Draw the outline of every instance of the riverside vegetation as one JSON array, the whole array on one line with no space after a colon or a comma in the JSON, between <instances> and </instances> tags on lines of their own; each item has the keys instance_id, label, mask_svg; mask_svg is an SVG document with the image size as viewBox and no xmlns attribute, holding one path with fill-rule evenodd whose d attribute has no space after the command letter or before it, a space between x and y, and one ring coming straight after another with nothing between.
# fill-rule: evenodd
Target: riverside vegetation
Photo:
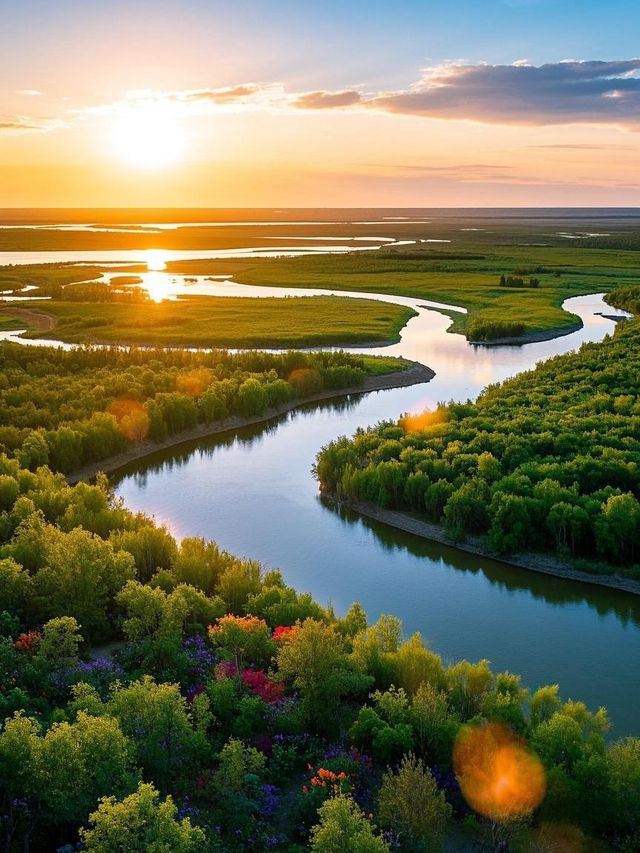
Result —
<instances>
[{"instance_id":1,"label":"riverside vegetation","mask_svg":"<svg viewBox=\"0 0 640 853\"><path fill-rule=\"evenodd\" d=\"M556 357L498 386L489 386L475 403L441 405L436 411L380 424L349 439L342 438L322 449L315 468L324 490L341 498L370 502L378 506L410 513L442 525L455 542L470 534L484 537L488 549L499 554L527 551L544 551L575 559L583 570L616 572L632 578L640 578L640 434L638 430L640 411L640 320L622 322L614 335L601 343L584 345L577 353ZM615 289L607 296L612 305L637 310L640 287Z\"/></svg>"},{"instance_id":2,"label":"riverside vegetation","mask_svg":"<svg viewBox=\"0 0 640 853\"><path fill-rule=\"evenodd\" d=\"M195 537L176 542L168 531L114 499L105 478L70 487L63 473L109 455L147 435L156 438L232 413L259 412L276 399L302 398L318 389L357 384L367 375L397 369L397 361L332 355L192 353L127 349L59 351L3 344L0 473L0 720L0 841L8 853L79 849L93 853L136 853L269 850L368 853L473 848L519 851L637 851L640 834L640 739L607 740L608 714L562 698L557 684L528 690L514 673L493 673L487 661L446 663L417 636L403 637L400 620L387 615L371 626L357 603L343 617L286 585L280 574ZM638 495L637 372L640 332L636 321L625 324L611 340L554 360L468 404L441 408L431 422L388 424L333 445L319 456L318 471L331 488L357 491L366 480L378 483L377 499L426 512L452 502L451 531L462 536L482 494L487 513L502 505L512 514L516 536L549 500L560 520L545 533L550 548L583 553L589 535L623 571L633 572L634 558L617 526L633 522ZM544 273L539 287L501 295L506 299L540 299L534 324L558 325L560 298L594 289L586 280L547 289ZM382 257L353 262L373 265L369 280L341 282L350 289L384 289L374 265L399 263ZM453 300L453 281L437 297L421 267L411 294ZM465 298L484 312L490 293L477 278ZM639 300L630 272L628 285L610 298L631 309ZM296 264L278 260L251 269L295 271ZM505 264L502 252L498 274L521 269L522 259ZM83 275L67 268L51 275ZM410 289L404 266L401 287Z\"/></svg>"},{"instance_id":3,"label":"riverside vegetation","mask_svg":"<svg viewBox=\"0 0 640 853\"><path fill-rule=\"evenodd\" d=\"M375 239L371 234L410 244L346 254L319 253L314 256L168 261L170 272L189 275L230 275L238 282L276 287L312 287L392 294L439 301L467 308L468 315L455 313L450 331L464 334L471 340L489 342L506 338L550 337L576 328L579 319L561 309L564 299L640 283L638 230L633 218L604 215L574 216L500 215L499 211L483 217L435 213L425 222L367 222L373 212L330 211L330 221L259 226L265 212L253 211L256 225L179 227L154 233L94 232L5 228L0 233L0 249L26 250L143 249L219 250L253 246L259 248L290 245L292 237L303 248L306 238ZM98 277L99 266L42 265L5 267L0 273L0 289L7 290L29 284L39 287L31 295L53 296L66 340L113 340L135 334L129 342L237 345L307 346L319 343L343 343L394 339L410 315L394 305L320 303L283 307L296 321L295 336L271 323L272 304L253 305L252 325L241 320L247 304L228 322L227 338L205 318L225 309L214 300L184 299L191 322L179 324L180 316L164 329L157 324L146 334L127 320L125 307L111 304L103 320L89 293L72 308L68 303L76 287L61 286ZM145 222L145 211L93 212L87 222ZM128 275L139 273L145 266L135 264L121 270ZM209 212L204 221L220 220L224 212ZM182 212L180 222L194 221L195 212ZM70 215L57 212L60 223L68 220ZM152 305L148 308L161 318L162 310ZM349 323L342 322L341 311L349 312ZM312 323L315 311L321 325ZM357 248L356 242L340 244Z\"/></svg>"},{"instance_id":4,"label":"riverside vegetation","mask_svg":"<svg viewBox=\"0 0 640 853\"><path fill-rule=\"evenodd\" d=\"M357 603L342 618L285 585L279 573L220 551L214 543L191 537L178 544L167 531L112 499L104 478L70 487L61 474L2 455L0 459L0 684L0 834L6 851L82 850L97 853L304 850L348 853L435 850L450 836L460 845L482 842L491 849L538 850L635 850L640 826L640 739L630 738L606 744L607 714L561 698L557 684L528 691L514 673L492 673L487 661L446 664L415 635L403 640L400 621L387 615L371 626Z\"/></svg>"},{"instance_id":5,"label":"riverside vegetation","mask_svg":"<svg viewBox=\"0 0 640 853\"><path fill-rule=\"evenodd\" d=\"M361 386L367 377L403 370L410 364L402 359L351 355L343 352L270 354L266 353L191 352L186 350L150 350L111 348L80 348L68 350L5 343L0 346L0 450L16 456L29 467L48 463L54 470L68 473L90 463L108 458L147 438L157 443L199 425L214 425L232 417L259 417L284 404L323 392Z\"/></svg>"}]
</instances>

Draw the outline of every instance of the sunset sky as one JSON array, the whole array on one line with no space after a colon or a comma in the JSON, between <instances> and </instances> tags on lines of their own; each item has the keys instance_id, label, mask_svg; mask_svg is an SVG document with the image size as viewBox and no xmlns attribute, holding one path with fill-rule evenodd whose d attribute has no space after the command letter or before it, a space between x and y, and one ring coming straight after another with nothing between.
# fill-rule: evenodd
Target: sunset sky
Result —
<instances>
[{"instance_id":1,"label":"sunset sky","mask_svg":"<svg viewBox=\"0 0 640 853\"><path fill-rule=\"evenodd\" d=\"M640 194L640 4L631 0L568 2L561 0L449 0L445 2L326 2L182 0L178 2L103 0L2 0L0 19L0 206L467 206L638 205Z\"/></svg>"}]
</instances>

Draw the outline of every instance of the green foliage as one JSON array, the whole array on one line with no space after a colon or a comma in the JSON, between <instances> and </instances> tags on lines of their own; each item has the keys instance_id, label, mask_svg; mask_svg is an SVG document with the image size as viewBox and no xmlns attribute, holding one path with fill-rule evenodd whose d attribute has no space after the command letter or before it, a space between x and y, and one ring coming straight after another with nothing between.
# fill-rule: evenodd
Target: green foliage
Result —
<instances>
[{"instance_id":1,"label":"green foliage","mask_svg":"<svg viewBox=\"0 0 640 853\"><path fill-rule=\"evenodd\" d=\"M487 661L444 663L416 634L404 640L400 620L385 614L371 627L358 604L342 618L288 587L278 572L264 572L259 563L237 559L200 539L185 540L180 546L147 518L130 513L110 495L105 479L72 487L45 468L21 471L17 460L0 455L0 473L18 484L19 496L1 515L0 578L3 608L0 619L0 710L6 721L0 732L0 843L10 853L21 853L25 840L35 853L74 842L82 825L86 850L205 849L269 849L276 834L285 850L310 842L317 850L386 850L387 844L355 804L366 795L376 821L390 829L403 850L435 848L452 806L462 806L449 782L443 795L433 781L450 772L454 741L463 722L499 721L518 733L545 763L548 789L539 820L564 820L606 845L630 849L637 832L639 755L636 738L605 744L608 720L604 709L592 713L581 702L562 702L557 686L542 687L530 696L514 673L492 673ZM571 484L508 473L497 447L476 460L455 446L431 463L465 472L482 468L489 490L507 482L518 498L542 500L555 507L553 534L570 540L572 527L563 509L577 492ZM383 452L387 463L403 453L401 428L386 428ZM317 782L300 792L300 773L310 764ZM86 642L108 642L85 661Z\"/></svg>"},{"instance_id":2,"label":"green foliage","mask_svg":"<svg viewBox=\"0 0 640 853\"><path fill-rule=\"evenodd\" d=\"M190 716L187 704L177 685L169 684L158 684L148 675L142 679L127 686L117 686L105 706L105 712L116 719L125 735L132 738L136 745L137 760L144 771L164 790L189 770L206 758L206 747Z\"/></svg>"},{"instance_id":3,"label":"green foliage","mask_svg":"<svg viewBox=\"0 0 640 853\"><path fill-rule=\"evenodd\" d=\"M402 760L397 771L387 770L379 793L378 810L380 823L396 832L403 850L439 850L449 820L452 814L452 809L445 799L444 792L440 791L430 771L413 754L407 754Z\"/></svg>"},{"instance_id":4,"label":"green foliage","mask_svg":"<svg viewBox=\"0 0 640 853\"><path fill-rule=\"evenodd\" d=\"M403 369L407 363L399 359L362 357L341 352L237 353L158 349L77 349L69 351L4 343L0 344L0 370L4 378L0 385L0 450L16 456L22 465L32 470L49 463L53 469L68 473L123 451L131 444L148 438L159 443L177 432L237 416L261 416L271 407L324 390L359 387L368 376ZM10 508L17 496L14 484L0 474L0 511ZM149 564L156 556L141 542L135 555L145 577L161 563ZM313 300L283 300L289 305L299 302L312 307ZM359 301L337 300L349 304L361 315ZM401 321L394 321L399 329L409 316L400 308ZM348 326L348 315L343 315L340 322ZM386 334L374 331L374 340ZM384 312L396 306L384 306Z\"/></svg>"},{"instance_id":5,"label":"green foliage","mask_svg":"<svg viewBox=\"0 0 640 853\"><path fill-rule=\"evenodd\" d=\"M442 524L454 539L475 535L495 552L549 551L564 559L578 558L582 568L598 572L615 570L633 577L638 574L640 531L640 444L636 424L640 408L640 384L635 364L640 357L640 320L621 323L614 336L598 344L585 344L579 352L556 357L501 385L488 387L475 403L445 405L425 417L406 417L396 424L384 422L347 440L342 438L324 448L317 457L316 472L325 490L350 499L370 501L394 510L422 514L430 521Z\"/></svg>"},{"instance_id":6,"label":"green foliage","mask_svg":"<svg viewBox=\"0 0 640 853\"><path fill-rule=\"evenodd\" d=\"M188 817L178 820L177 808L170 796L162 800L153 785L140 783L136 792L119 801L113 796L104 798L96 811L90 815L88 828L81 830L83 849L90 853L159 853L164 850L173 853L199 853L205 845L206 837L201 829L192 825Z\"/></svg>"},{"instance_id":7,"label":"green foliage","mask_svg":"<svg viewBox=\"0 0 640 853\"><path fill-rule=\"evenodd\" d=\"M311 830L311 849L317 853L384 853L390 849L380 836L376 835L373 828L356 803L349 796L341 795L326 800L318 810L319 823Z\"/></svg>"}]
</instances>

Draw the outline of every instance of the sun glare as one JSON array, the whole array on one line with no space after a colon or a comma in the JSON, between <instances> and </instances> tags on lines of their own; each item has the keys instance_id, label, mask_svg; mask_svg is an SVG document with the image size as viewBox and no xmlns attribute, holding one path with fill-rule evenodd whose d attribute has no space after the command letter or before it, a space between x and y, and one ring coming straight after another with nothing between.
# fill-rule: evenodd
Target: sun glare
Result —
<instances>
[{"instance_id":1,"label":"sun glare","mask_svg":"<svg viewBox=\"0 0 640 853\"><path fill-rule=\"evenodd\" d=\"M169 166L181 160L184 152L185 144L185 134L179 118L163 104L154 104L148 107L138 107L117 118L112 127L112 137L113 147L117 156L129 164L138 168L155 169Z\"/></svg>"}]
</instances>

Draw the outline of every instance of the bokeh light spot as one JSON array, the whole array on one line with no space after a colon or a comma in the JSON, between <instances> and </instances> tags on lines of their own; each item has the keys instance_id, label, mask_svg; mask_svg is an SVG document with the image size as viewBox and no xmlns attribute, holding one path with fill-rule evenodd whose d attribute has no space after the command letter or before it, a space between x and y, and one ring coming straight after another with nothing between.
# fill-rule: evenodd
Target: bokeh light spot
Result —
<instances>
[{"instance_id":1,"label":"bokeh light spot","mask_svg":"<svg viewBox=\"0 0 640 853\"><path fill-rule=\"evenodd\" d=\"M546 790L545 772L540 760L512 730L499 723L488 723L481 726L464 728L459 735L454 748L454 769L463 795L471 807L482 815L496 821L506 820L531 813L543 800Z\"/></svg>"}]
</instances>

